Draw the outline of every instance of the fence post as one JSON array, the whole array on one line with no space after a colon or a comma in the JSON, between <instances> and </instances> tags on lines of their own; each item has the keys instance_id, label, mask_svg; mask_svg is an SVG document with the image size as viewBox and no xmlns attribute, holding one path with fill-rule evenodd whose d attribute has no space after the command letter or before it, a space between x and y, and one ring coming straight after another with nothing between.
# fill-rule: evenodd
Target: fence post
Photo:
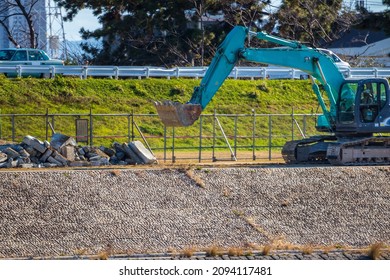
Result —
<instances>
[{"instance_id":1,"label":"fence post","mask_svg":"<svg viewBox=\"0 0 390 280\"><path fill-rule=\"evenodd\" d=\"M135 137L134 132L134 110L132 110L131 117L131 141L134 141Z\"/></svg>"},{"instance_id":2,"label":"fence post","mask_svg":"<svg viewBox=\"0 0 390 280\"><path fill-rule=\"evenodd\" d=\"M272 116L270 113L269 118L269 129L268 142L269 156L269 160L272 160Z\"/></svg>"},{"instance_id":3,"label":"fence post","mask_svg":"<svg viewBox=\"0 0 390 280\"><path fill-rule=\"evenodd\" d=\"M127 134L128 142L130 142L131 136L131 115L130 113L127 117Z\"/></svg>"},{"instance_id":4,"label":"fence post","mask_svg":"<svg viewBox=\"0 0 390 280\"><path fill-rule=\"evenodd\" d=\"M291 134L291 139L294 140L294 107L292 107L291 122L291 130L292 136Z\"/></svg>"},{"instance_id":5,"label":"fence post","mask_svg":"<svg viewBox=\"0 0 390 280\"><path fill-rule=\"evenodd\" d=\"M200 116L199 125L199 151L198 160L199 164L201 162L202 154L202 123L203 119L201 114Z\"/></svg>"},{"instance_id":6,"label":"fence post","mask_svg":"<svg viewBox=\"0 0 390 280\"><path fill-rule=\"evenodd\" d=\"M49 123L48 116L48 108L46 109L45 122L46 136L46 142L48 139L48 121Z\"/></svg>"},{"instance_id":7,"label":"fence post","mask_svg":"<svg viewBox=\"0 0 390 280\"><path fill-rule=\"evenodd\" d=\"M175 127L172 127L172 163L175 163L176 162L175 153Z\"/></svg>"},{"instance_id":8,"label":"fence post","mask_svg":"<svg viewBox=\"0 0 390 280\"><path fill-rule=\"evenodd\" d=\"M164 163L166 162L166 158L167 144L167 130L165 124L164 126L164 152L163 150L164 158Z\"/></svg>"},{"instance_id":9,"label":"fence post","mask_svg":"<svg viewBox=\"0 0 390 280\"><path fill-rule=\"evenodd\" d=\"M2 137L2 121L1 123L2 118L1 113L1 108L0 110L0 140Z\"/></svg>"},{"instance_id":10,"label":"fence post","mask_svg":"<svg viewBox=\"0 0 390 280\"><path fill-rule=\"evenodd\" d=\"M237 158L237 121L238 117L237 114L234 118L234 153Z\"/></svg>"},{"instance_id":11,"label":"fence post","mask_svg":"<svg viewBox=\"0 0 390 280\"><path fill-rule=\"evenodd\" d=\"M255 131L256 121L256 114L254 109L252 109L253 120L252 123L252 160L256 161L255 148L255 139L256 135Z\"/></svg>"},{"instance_id":12,"label":"fence post","mask_svg":"<svg viewBox=\"0 0 390 280\"><path fill-rule=\"evenodd\" d=\"M93 146L93 121L92 112L92 108L90 108L90 146Z\"/></svg>"},{"instance_id":13,"label":"fence post","mask_svg":"<svg viewBox=\"0 0 390 280\"><path fill-rule=\"evenodd\" d=\"M216 126L216 111L214 108L213 121L213 133L212 150L212 161L214 162L216 161L215 152L216 136L216 132L215 134L216 129L215 124Z\"/></svg>"},{"instance_id":14,"label":"fence post","mask_svg":"<svg viewBox=\"0 0 390 280\"><path fill-rule=\"evenodd\" d=\"M115 66L114 68L115 78L117 81L119 77L119 67Z\"/></svg>"},{"instance_id":15,"label":"fence post","mask_svg":"<svg viewBox=\"0 0 390 280\"><path fill-rule=\"evenodd\" d=\"M88 66L83 66L83 68L82 75L83 79L87 79L88 71Z\"/></svg>"},{"instance_id":16,"label":"fence post","mask_svg":"<svg viewBox=\"0 0 390 280\"><path fill-rule=\"evenodd\" d=\"M12 114L11 123L12 121L12 141L15 142L15 116L16 115Z\"/></svg>"}]
</instances>

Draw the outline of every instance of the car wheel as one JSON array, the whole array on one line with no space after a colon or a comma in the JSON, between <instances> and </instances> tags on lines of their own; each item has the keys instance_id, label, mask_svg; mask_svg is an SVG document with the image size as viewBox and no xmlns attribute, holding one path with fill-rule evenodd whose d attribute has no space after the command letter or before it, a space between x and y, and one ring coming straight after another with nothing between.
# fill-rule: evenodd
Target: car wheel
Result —
<instances>
[{"instance_id":1,"label":"car wheel","mask_svg":"<svg viewBox=\"0 0 390 280\"><path fill-rule=\"evenodd\" d=\"M51 78L51 74L49 73L41 73L40 78L49 78L47 79Z\"/></svg>"}]
</instances>

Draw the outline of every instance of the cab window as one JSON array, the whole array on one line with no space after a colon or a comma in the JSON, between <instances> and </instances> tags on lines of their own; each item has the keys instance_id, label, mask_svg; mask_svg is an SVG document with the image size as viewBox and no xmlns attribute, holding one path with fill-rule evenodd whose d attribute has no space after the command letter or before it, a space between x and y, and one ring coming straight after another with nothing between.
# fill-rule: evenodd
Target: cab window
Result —
<instances>
[{"instance_id":1,"label":"cab window","mask_svg":"<svg viewBox=\"0 0 390 280\"><path fill-rule=\"evenodd\" d=\"M358 84L356 83L345 83L342 87L340 94L338 110L339 110L339 122L342 124L350 124L354 123L355 117L355 99L358 86Z\"/></svg>"},{"instance_id":2,"label":"cab window","mask_svg":"<svg viewBox=\"0 0 390 280\"><path fill-rule=\"evenodd\" d=\"M380 108L382 109L385 105L387 100L386 89L385 85L382 82L380 85Z\"/></svg>"},{"instance_id":3,"label":"cab window","mask_svg":"<svg viewBox=\"0 0 390 280\"><path fill-rule=\"evenodd\" d=\"M368 82L363 85L362 90L360 98L360 106L359 108L360 112L360 116L361 122L365 123L369 123L374 122L379 113L380 109L385 105L386 99L386 89L384 83L372 82ZM383 99L385 101L382 103Z\"/></svg>"}]
</instances>

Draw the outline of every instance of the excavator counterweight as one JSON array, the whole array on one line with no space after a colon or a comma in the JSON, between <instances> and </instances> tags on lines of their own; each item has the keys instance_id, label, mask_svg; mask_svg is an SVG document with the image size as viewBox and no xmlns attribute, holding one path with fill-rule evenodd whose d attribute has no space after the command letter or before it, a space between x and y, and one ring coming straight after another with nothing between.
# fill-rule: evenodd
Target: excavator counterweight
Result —
<instances>
[{"instance_id":1,"label":"excavator counterweight","mask_svg":"<svg viewBox=\"0 0 390 280\"><path fill-rule=\"evenodd\" d=\"M201 104L182 104L178 102L166 101L160 102L156 101L155 106L157 110L159 116L164 125L170 127L185 126L189 126L193 124L199 117L202 111Z\"/></svg>"}]
</instances>

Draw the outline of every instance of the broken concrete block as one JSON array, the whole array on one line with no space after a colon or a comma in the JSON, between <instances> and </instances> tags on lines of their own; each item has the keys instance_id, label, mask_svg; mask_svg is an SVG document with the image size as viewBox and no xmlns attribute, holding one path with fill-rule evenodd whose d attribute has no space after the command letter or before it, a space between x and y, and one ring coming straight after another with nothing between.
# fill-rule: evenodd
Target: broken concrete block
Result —
<instances>
[{"instance_id":1,"label":"broken concrete block","mask_svg":"<svg viewBox=\"0 0 390 280\"><path fill-rule=\"evenodd\" d=\"M73 161L68 164L71 167L77 167L90 166L90 163L85 161Z\"/></svg>"},{"instance_id":2,"label":"broken concrete block","mask_svg":"<svg viewBox=\"0 0 390 280\"><path fill-rule=\"evenodd\" d=\"M8 157L7 154L6 154L2 152L0 152L0 163L2 163L6 161L7 161Z\"/></svg>"},{"instance_id":3,"label":"broken concrete block","mask_svg":"<svg viewBox=\"0 0 390 280\"><path fill-rule=\"evenodd\" d=\"M68 160L66 158L56 151L54 151L52 155L53 158L58 161L64 166L66 166L68 164Z\"/></svg>"},{"instance_id":4,"label":"broken concrete block","mask_svg":"<svg viewBox=\"0 0 390 280\"><path fill-rule=\"evenodd\" d=\"M115 151L113 149L107 148L103 146L102 147L101 145L100 150L110 157L114 156L115 155Z\"/></svg>"},{"instance_id":5,"label":"broken concrete block","mask_svg":"<svg viewBox=\"0 0 390 280\"><path fill-rule=\"evenodd\" d=\"M48 148L50 148L51 144L50 146L50 143L46 140L43 142L45 147Z\"/></svg>"},{"instance_id":6,"label":"broken concrete block","mask_svg":"<svg viewBox=\"0 0 390 280\"><path fill-rule=\"evenodd\" d=\"M85 154L85 152L83 148L78 148L77 150L78 154L84 156Z\"/></svg>"},{"instance_id":7,"label":"broken concrete block","mask_svg":"<svg viewBox=\"0 0 390 280\"><path fill-rule=\"evenodd\" d=\"M25 164L21 164L20 167L23 168L33 168L34 166L34 164L30 163L23 163Z\"/></svg>"},{"instance_id":8,"label":"broken concrete block","mask_svg":"<svg viewBox=\"0 0 390 280\"><path fill-rule=\"evenodd\" d=\"M89 157L89 161L92 161L90 162L95 161L99 161L102 157L98 155L94 155L96 156Z\"/></svg>"},{"instance_id":9,"label":"broken concrete block","mask_svg":"<svg viewBox=\"0 0 390 280\"><path fill-rule=\"evenodd\" d=\"M127 163L125 164L136 164L136 162L131 158L127 158L123 160Z\"/></svg>"},{"instance_id":10,"label":"broken concrete block","mask_svg":"<svg viewBox=\"0 0 390 280\"><path fill-rule=\"evenodd\" d=\"M48 168L55 167L59 167L62 165L60 164L53 163L47 162L43 164L43 166Z\"/></svg>"},{"instance_id":11,"label":"broken concrete block","mask_svg":"<svg viewBox=\"0 0 390 280\"><path fill-rule=\"evenodd\" d=\"M77 146L77 144L74 138L59 133L55 133L52 137L50 143L50 144L54 149L58 151L64 146L69 145L73 146Z\"/></svg>"},{"instance_id":12,"label":"broken concrete block","mask_svg":"<svg viewBox=\"0 0 390 280\"><path fill-rule=\"evenodd\" d=\"M143 163L147 164L151 164L155 162L156 162L156 157L147 149L145 147L140 141L134 141L129 143L129 147L136 153L138 157L142 159Z\"/></svg>"},{"instance_id":13,"label":"broken concrete block","mask_svg":"<svg viewBox=\"0 0 390 280\"><path fill-rule=\"evenodd\" d=\"M61 154L69 161L74 161L75 159L75 147L73 146L65 146L61 148Z\"/></svg>"},{"instance_id":14,"label":"broken concrete block","mask_svg":"<svg viewBox=\"0 0 390 280\"><path fill-rule=\"evenodd\" d=\"M52 157L53 156L49 156L47 160L49 164L50 163L55 164L57 166L62 166L61 162L60 162ZM46 162L44 165L45 167Z\"/></svg>"},{"instance_id":15,"label":"broken concrete block","mask_svg":"<svg viewBox=\"0 0 390 280\"><path fill-rule=\"evenodd\" d=\"M22 150L21 148L18 152L22 158L26 159L30 157L30 155L26 150L22 148Z\"/></svg>"},{"instance_id":16,"label":"broken concrete block","mask_svg":"<svg viewBox=\"0 0 390 280\"><path fill-rule=\"evenodd\" d=\"M98 154L94 152L90 151L92 152L89 152L85 155L88 159L94 157L98 156Z\"/></svg>"},{"instance_id":17,"label":"broken concrete block","mask_svg":"<svg viewBox=\"0 0 390 280\"><path fill-rule=\"evenodd\" d=\"M27 136L25 136L22 142L30 146L41 153L44 153L46 151L46 147L44 146L43 142L42 142L34 137L33 137L29 135Z\"/></svg>"},{"instance_id":18,"label":"broken concrete block","mask_svg":"<svg viewBox=\"0 0 390 280\"><path fill-rule=\"evenodd\" d=\"M3 149L3 153L7 154L9 158L11 158L15 159L21 156L20 155L17 151L16 151L10 147L6 148L4 151Z\"/></svg>"},{"instance_id":19,"label":"broken concrete block","mask_svg":"<svg viewBox=\"0 0 390 280\"><path fill-rule=\"evenodd\" d=\"M90 147L86 146L85 146L82 148L85 154L86 154L92 151L92 149Z\"/></svg>"},{"instance_id":20,"label":"broken concrete block","mask_svg":"<svg viewBox=\"0 0 390 280\"><path fill-rule=\"evenodd\" d=\"M95 153L104 158L105 158L109 159L110 157L110 155L109 155L103 151L99 149L97 149L96 148Z\"/></svg>"},{"instance_id":21,"label":"broken concrete block","mask_svg":"<svg viewBox=\"0 0 390 280\"><path fill-rule=\"evenodd\" d=\"M118 152L117 151L116 156L118 160L123 160L125 157L125 153L123 152Z\"/></svg>"},{"instance_id":22,"label":"broken concrete block","mask_svg":"<svg viewBox=\"0 0 390 280\"><path fill-rule=\"evenodd\" d=\"M33 156L31 158L30 156L30 161L36 164L39 164L40 162L40 161L37 157Z\"/></svg>"},{"instance_id":23,"label":"broken concrete block","mask_svg":"<svg viewBox=\"0 0 390 280\"><path fill-rule=\"evenodd\" d=\"M30 146L26 145L25 150L30 156L31 157L33 157L37 155L37 151L33 148Z\"/></svg>"},{"instance_id":24,"label":"broken concrete block","mask_svg":"<svg viewBox=\"0 0 390 280\"><path fill-rule=\"evenodd\" d=\"M52 155L53 151L51 149L47 149L45 153L40 157L40 161L43 163L47 161L48 157Z\"/></svg>"},{"instance_id":25,"label":"broken concrete block","mask_svg":"<svg viewBox=\"0 0 390 280\"><path fill-rule=\"evenodd\" d=\"M127 143L123 143L122 146L123 149L127 157L128 157L134 160L135 162L135 163L139 164L143 163L143 162L128 145Z\"/></svg>"}]
</instances>

